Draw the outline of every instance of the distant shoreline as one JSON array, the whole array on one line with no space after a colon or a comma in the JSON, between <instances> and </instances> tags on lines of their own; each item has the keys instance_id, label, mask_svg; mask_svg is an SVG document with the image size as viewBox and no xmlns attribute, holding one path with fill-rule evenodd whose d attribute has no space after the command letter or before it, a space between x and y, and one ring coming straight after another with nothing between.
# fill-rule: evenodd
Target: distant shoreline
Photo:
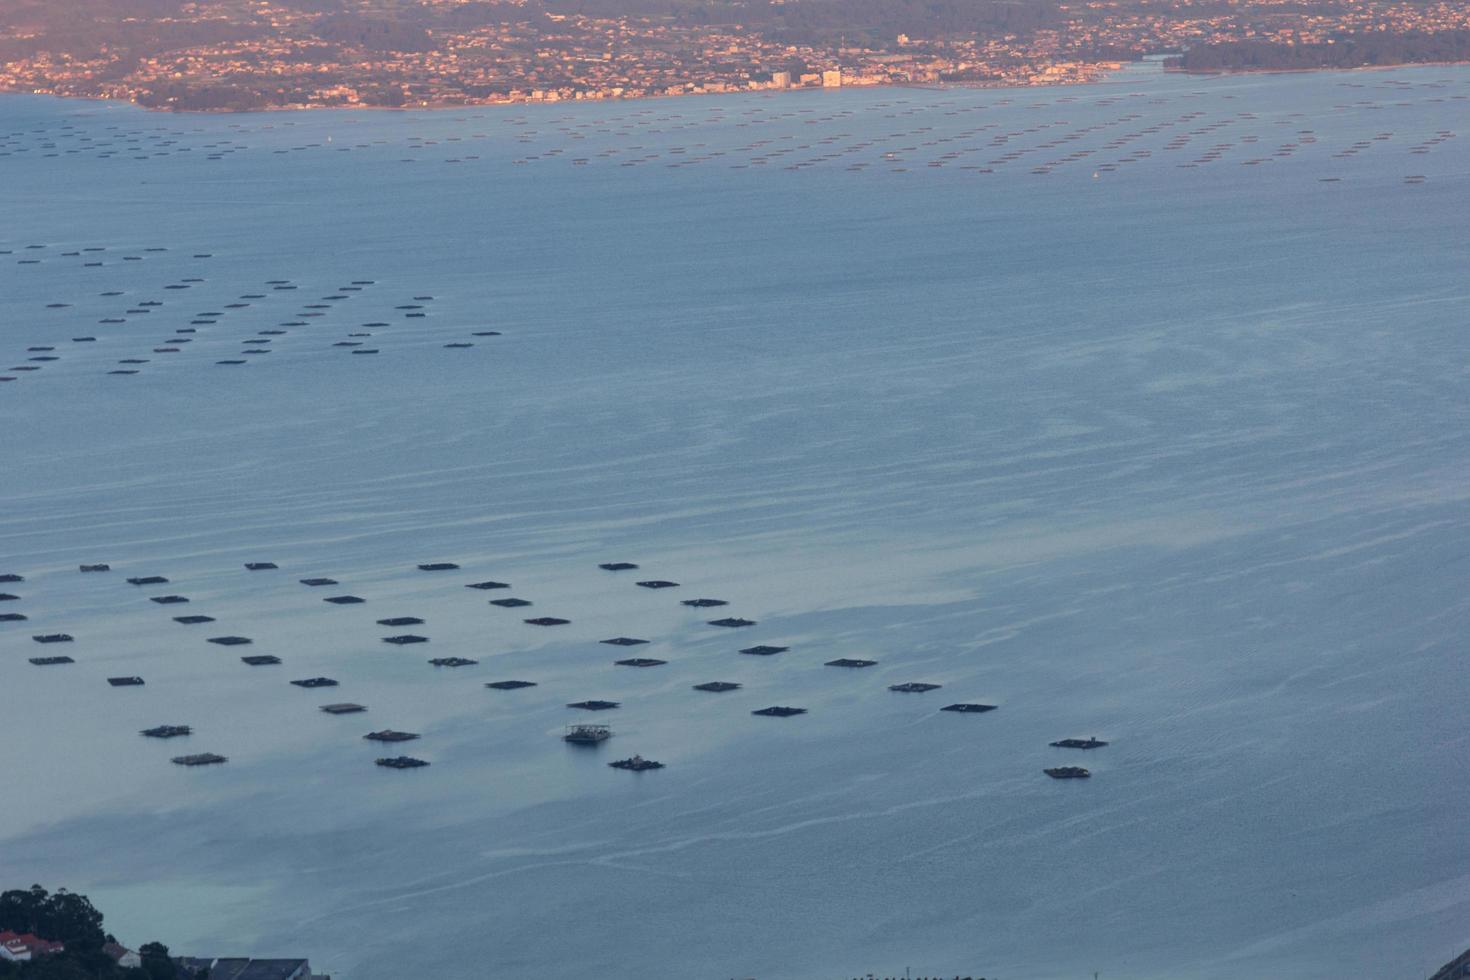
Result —
<instances>
[{"instance_id":1,"label":"distant shoreline","mask_svg":"<svg viewBox=\"0 0 1470 980\"><path fill-rule=\"evenodd\" d=\"M1001 81L899 82L826 88L814 86L779 89L744 89L725 92L663 93L591 99L568 99L544 100L527 98L462 102L439 102L408 106L367 105L363 104L269 106L247 109L183 109L147 106L135 101L108 97L0 89L0 96L17 95L39 96L71 101L130 105L151 113L206 116L328 111L431 112L517 106L560 106L722 96L777 97L801 93L839 92L860 89L906 89L936 91L960 89L1010 90L1014 91L1068 88L1103 83L1135 66L1154 62L1159 56L1149 55L1138 61L1122 63L1120 68L1099 70L1098 76L1084 81L1061 80L1042 84L1021 84ZM1352 67L1325 66L1314 68L1224 68L1204 70L1159 66L1160 73L1202 78L1253 75L1282 75L1373 72L1415 68L1470 66L1470 60L1440 62L1410 62Z\"/></svg>"}]
</instances>

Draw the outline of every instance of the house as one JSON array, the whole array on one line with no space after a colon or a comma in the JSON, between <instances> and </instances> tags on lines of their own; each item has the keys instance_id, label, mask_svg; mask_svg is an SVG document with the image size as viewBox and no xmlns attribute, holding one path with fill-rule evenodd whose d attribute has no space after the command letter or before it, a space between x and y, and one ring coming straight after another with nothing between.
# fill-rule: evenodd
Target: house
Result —
<instances>
[{"instance_id":1,"label":"house","mask_svg":"<svg viewBox=\"0 0 1470 980\"><path fill-rule=\"evenodd\" d=\"M141 966L141 956L135 951L130 950L115 942L108 942L103 945L102 951L110 957L120 968L133 968Z\"/></svg>"},{"instance_id":2,"label":"house","mask_svg":"<svg viewBox=\"0 0 1470 980\"><path fill-rule=\"evenodd\" d=\"M192 957L179 957L174 960L188 975L195 975L207 969L209 980L329 980L329 978L312 974L309 962L305 959L196 958Z\"/></svg>"},{"instance_id":3,"label":"house","mask_svg":"<svg viewBox=\"0 0 1470 980\"><path fill-rule=\"evenodd\" d=\"M37 957L62 952L65 944L48 941L29 933L19 933L8 931L0 931L0 959L11 961L29 961Z\"/></svg>"}]
</instances>

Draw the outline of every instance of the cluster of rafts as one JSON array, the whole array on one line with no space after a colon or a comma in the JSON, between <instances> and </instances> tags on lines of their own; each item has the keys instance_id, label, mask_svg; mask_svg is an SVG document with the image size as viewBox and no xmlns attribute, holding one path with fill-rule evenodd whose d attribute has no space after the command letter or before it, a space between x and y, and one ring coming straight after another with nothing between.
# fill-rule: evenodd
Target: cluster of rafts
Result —
<instances>
[{"instance_id":1,"label":"cluster of rafts","mask_svg":"<svg viewBox=\"0 0 1470 980\"><path fill-rule=\"evenodd\" d=\"M569 725L562 738L571 745L596 746L612 737L611 726L599 724ZM381 744L418 740L417 733L387 729L368 733L364 738ZM755 716L784 718L807 714L807 708L773 704L750 712ZM190 726L169 724L143 730L143 736L168 739L193 734ZM662 768L662 764L637 755L610 763L615 768L637 771ZM939 710L960 714L982 714L996 709L996 705L958 701ZM567 703L568 708L596 712L621 708L618 701L590 699ZM921 694L941 689L941 684L922 682L890 684L888 690L903 694ZM429 642L429 637L414 633L397 633L381 637L384 643L404 647ZM707 626L735 629L756 626L756 621L735 615L707 620ZM174 757L174 762L188 767L223 762L227 758L211 753ZM339 686L335 678L317 676L290 680L291 685L310 690ZM376 764L390 768L420 768L429 762L407 756L379 758ZM1068 738L1049 743L1056 748L1093 749L1109 744L1101 740ZM334 716L365 712L367 707L349 701L323 705L320 710ZM479 661L455 656L429 658L428 663L438 669L474 666ZM513 691L538 686L533 680L512 679L487 682L487 689ZM739 690L742 685L727 680L693 684L694 691L721 693ZM253 640L246 636L226 634L206 638L206 642L225 647L251 646ZM789 647L761 644L740 649L742 655L768 657L787 652ZM860 669L877 665L875 659L839 658L825 662L828 667ZM1086 778L1091 772L1079 767L1046 768L1044 773L1057 779ZM643 656L614 660L615 665L642 668L661 666L668 661ZM380 625L394 629L424 624L420 617L396 616L375 620ZM128 584L140 588L170 584L165 576L144 575L125 578ZM246 654L241 661L251 667L279 665L282 659L271 654ZM683 606L704 610L729 605L724 599L694 598L680 601ZM148 597L155 605L174 606L190 603L186 595L167 593ZM561 617L540 616L523 619L524 624L541 627L563 626L571 621ZM679 583L663 579L637 580L637 587L658 591L679 588ZM44 645L74 642L68 633L37 633L32 640ZM173 616L174 622L191 626L215 622L215 618L201 613ZM323 601L336 605L365 604L365 598L345 593L325 596ZM75 662L69 655L30 657L32 665L51 666ZM466 584L467 588L480 591L509 590L509 583L486 580ZM611 646L628 647L649 643L640 637L618 636L600 641ZM460 569L453 561L418 564L420 572L445 572ZM341 584L328 576L299 579L308 588L327 588ZM144 678L137 676L108 677L108 683L116 687L143 686ZM598 566L606 572L623 573L639 569L632 562L607 562ZM533 605L527 599L509 598L490 600L490 604L506 609ZM244 564L249 572L270 572L280 569L275 562L255 561ZM91 574L111 572L109 563L80 564L79 571ZM0 623L27 621L25 613L0 612ZM23 575L0 574L0 584L23 583ZM18 602L21 596L0 591L0 603Z\"/></svg>"}]
</instances>

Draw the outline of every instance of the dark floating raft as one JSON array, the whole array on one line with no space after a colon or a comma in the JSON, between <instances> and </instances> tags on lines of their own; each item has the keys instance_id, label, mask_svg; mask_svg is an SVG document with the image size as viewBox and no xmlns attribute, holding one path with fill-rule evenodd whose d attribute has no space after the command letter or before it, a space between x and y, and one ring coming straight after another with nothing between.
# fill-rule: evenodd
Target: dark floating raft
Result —
<instances>
[{"instance_id":1,"label":"dark floating raft","mask_svg":"<svg viewBox=\"0 0 1470 980\"><path fill-rule=\"evenodd\" d=\"M789 651L788 647L765 645L758 645L751 647L742 649L738 652L742 654L760 656L769 656Z\"/></svg>"},{"instance_id":2,"label":"dark floating raft","mask_svg":"<svg viewBox=\"0 0 1470 980\"><path fill-rule=\"evenodd\" d=\"M371 732L363 736L364 739L382 742L400 742L418 739L419 734L386 729L381 731Z\"/></svg>"},{"instance_id":3,"label":"dark floating raft","mask_svg":"<svg viewBox=\"0 0 1470 980\"><path fill-rule=\"evenodd\" d=\"M997 706L993 705L976 703L956 703L944 707L940 710L959 713L982 713L995 710Z\"/></svg>"},{"instance_id":4,"label":"dark floating raft","mask_svg":"<svg viewBox=\"0 0 1470 980\"><path fill-rule=\"evenodd\" d=\"M914 682L889 685L889 690L902 693L922 693L933 690L939 689L941 685L928 683Z\"/></svg>"},{"instance_id":5,"label":"dark floating raft","mask_svg":"<svg viewBox=\"0 0 1470 980\"><path fill-rule=\"evenodd\" d=\"M337 686L338 682L333 679L325 677L316 677L312 678L295 680L289 682L293 685L305 688L316 688L333 686Z\"/></svg>"},{"instance_id":6,"label":"dark floating raft","mask_svg":"<svg viewBox=\"0 0 1470 980\"><path fill-rule=\"evenodd\" d=\"M460 568L458 564L450 562L438 562L434 563L424 563L417 566L419 570L428 571L437 571L456 570Z\"/></svg>"},{"instance_id":7,"label":"dark floating raft","mask_svg":"<svg viewBox=\"0 0 1470 980\"><path fill-rule=\"evenodd\" d=\"M18 622L28 620L26 615L19 613L6 613L4 614L0 614L0 622Z\"/></svg>"},{"instance_id":8,"label":"dark floating raft","mask_svg":"<svg viewBox=\"0 0 1470 980\"><path fill-rule=\"evenodd\" d=\"M149 729L141 730L139 734L149 737L165 739L182 736L192 735L192 727L185 725L161 725Z\"/></svg>"},{"instance_id":9,"label":"dark floating raft","mask_svg":"<svg viewBox=\"0 0 1470 980\"><path fill-rule=\"evenodd\" d=\"M366 602L363 598L352 595L326 597L324 601L329 603L338 604L360 604Z\"/></svg>"},{"instance_id":10,"label":"dark floating raft","mask_svg":"<svg viewBox=\"0 0 1470 980\"><path fill-rule=\"evenodd\" d=\"M1081 767L1057 767L1044 769L1045 774L1055 779L1066 779L1089 778L1091 774L1089 770Z\"/></svg>"},{"instance_id":11,"label":"dark floating raft","mask_svg":"<svg viewBox=\"0 0 1470 980\"><path fill-rule=\"evenodd\" d=\"M335 580L330 578L318 577L299 580L301 584L313 587L332 585L340 584Z\"/></svg>"},{"instance_id":12,"label":"dark floating raft","mask_svg":"<svg viewBox=\"0 0 1470 980\"><path fill-rule=\"evenodd\" d=\"M399 769L408 769L429 766L428 761L406 756L389 758L379 758L375 760L376 765L383 767Z\"/></svg>"},{"instance_id":13,"label":"dark floating raft","mask_svg":"<svg viewBox=\"0 0 1470 980\"><path fill-rule=\"evenodd\" d=\"M518 598L506 598L504 599L490 600L489 604L504 608L517 608L533 605L530 601Z\"/></svg>"},{"instance_id":14,"label":"dark floating raft","mask_svg":"<svg viewBox=\"0 0 1470 980\"><path fill-rule=\"evenodd\" d=\"M205 615L187 615L173 618L175 622L187 625L201 624L215 621L215 618Z\"/></svg>"},{"instance_id":15,"label":"dark floating raft","mask_svg":"<svg viewBox=\"0 0 1470 980\"><path fill-rule=\"evenodd\" d=\"M279 567L276 563L270 562L248 562L243 566L248 570L252 571L275 570Z\"/></svg>"},{"instance_id":16,"label":"dark floating raft","mask_svg":"<svg viewBox=\"0 0 1470 980\"><path fill-rule=\"evenodd\" d=\"M650 641L631 637L622 636L598 641L604 644L622 646L630 646L646 644Z\"/></svg>"},{"instance_id":17,"label":"dark floating raft","mask_svg":"<svg viewBox=\"0 0 1470 980\"><path fill-rule=\"evenodd\" d=\"M431 665L438 667L459 667L479 664L476 660L459 657L455 657L439 658L435 658L428 661Z\"/></svg>"},{"instance_id":18,"label":"dark floating raft","mask_svg":"<svg viewBox=\"0 0 1470 980\"><path fill-rule=\"evenodd\" d=\"M719 693L731 691L739 689L741 685L737 683L729 682L707 682L692 686L694 690Z\"/></svg>"},{"instance_id":19,"label":"dark floating raft","mask_svg":"<svg viewBox=\"0 0 1470 980\"><path fill-rule=\"evenodd\" d=\"M34 635L33 640L38 643L47 644L63 642L72 642L75 638L69 634L61 633L49 634Z\"/></svg>"},{"instance_id":20,"label":"dark floating raft","mask_svg":"<svg viewBox=\"0 0 1470 980\"><path fill-rule=\"evenodd\" d=\"M679 583L665 580L648 580L635 583L641 587L651 589L661 589L678 587Z\"/></svg>"},{"instance_id":21,"label":"dark floating raft","mask_svg":"<svg viewBox=\"0 0 1470 980\"><path fill-rule=\"evenodd\" d=\"M351 703L335 703L321 706L320 710L329 714L338 715L356 713L366 711L365 707L359 704Z\"/></svg>"},{"instance_id":22,"label":"dark floating raft","mask_svg":"<svg viewBox=\"0 0 1470 980\"><path fill-rule=\"evenodd\" d=\"M95 563L93 564L83 564L79 566L79 570L84 573L106 572L111 570L109 564L103 563Z\"/></svg>"},{"instance_id":23,"label":"dark floating raft","mask_svg":"<svg viewBox=\"0 0 1470 980\"><path fill-rule=\"evenodd\" d=\"M735 617L730 617L717 620L709 621L708 625L732 628L738 628L756 625L756 621Z\"/></svg>"},{"instance_id":24,"label":"dark floating raft","mask_svg":"<svg viewBox=\"0 0 1470 980\"><path fill-rule=\"evenodd\" d=\"M611 737L612 733L609 727L605 725L589 724L569 725L563 737L564 741L575 744L596 744L606 740Z\"/></svg>"},{"instance_id":25,"label":"dark floating raft","mask_svg":"<svg viewBox=\"0 0 1470 980\"><path fill-rule=\"evenodd\" d=\"M114 687L137 686L144 686L144 680L139 676L121 676L107 678L109 684Z\"/></svg>"},{"instance_id":26,"label":"dark floating raft","mask_svg":"<svg viewBox=\"0 0 1470 980\"><path fill-rule=\"evenodd\" d=\"M428 642L429 638L424 636L413 634L403 634L381 638L383 642L398 645L403 645Z\"/></svg>"},{"instance_id":27,"label":"dark floating raft","mask_svg":"<svg viewBox=\"0 0 1470 980\"><path fill-rule=\"evenodd\" d=\"M637 564L629 562L609 562L599 564L599 568L609 571L619 571L634 570L639 567Z\"/></svg>"},{"instance_id":28,"label":"dark floating raft","mask_svg":"<svg viewBox=\"0 0 1470 980\"><path fill-rule=\"evenodd\" d=\"M516 690L536 686L536 682L525 681L521 680L506 680L508 681L487 682L484 687L500 690Z\"/></svg>"},{"instance_id":29,"label":"dark floating raft","mask_svg":"<svg viewBox=\"0 0 1470 980\"><path fill-rule=\"evenodd\" d=\"M488 590L509 588L510 584L491 580L467 584L467 588L483 590Z\"/></svg>"},{"instance_id":30,"label":"dark floating raft","mask_svg":"<svg viewBox=\"0 0 1470 980\"><path fill-rule=\"evenodd\" d=\"M279 657L272 655L250 655L241 658L242 662L251 666L274 665L282 662Z\"/></svg>"},{"instance_id":31,"label":"dark floating raft","mask_svg":"<svg viewBox=\"0 0 1470 980\"><path fill-rule=\"evenodd\" d=\"M253 642L250 638L232 635L209 638L206 642L224 646L230 646L247 645Z\"/></svg>"},{"instance_id":32,"label":"dark floating raft","mask_svg":"<svg viewBox=\"0 0 1470 980\"><path fill-rule=\"evenodd\" d=\"M826 662L826 666L853 668L861 668L876 665L876 661L870 660L846 658L841 658Z\"/></svg>"},{"instance_id":33,"label":"dark floating raft","mask_svg":"<svg viewBox=\"0 0 1470 980\"><path fill-rule=\"evenodd\" d=\"M377 621L377 624L392 627L400 627L425 623L423 619L415 617L392 617L394 618L381 619Z\"/></svg>"},{"instance_id":34,"label":"dark floating raft","mask_svg":"<svg viewBox=\"0 0 1470 980\"><path fill-rule=\"evenodd\" d=\"M684 600L680 603L686 606L698 608L707 608L728 605L728 601L706 598L700 598L698 599Z\"/></svg>"},{"instance_id":35,"label":"dark floating raft","mask_svg":"<svg viewBox=\"0 0 1470 980\"><path fill-rule=\"evenodd\" d=\"M555 617L539 617L524 620L524 622L531 625L544 626L564 625L570 622L569 620Z\"/></svg>"},{"instance_id":36,"label":"dark floating raft","mask_svg":"<svg viewBox=\"0 0 1470 980\"><path fill-rule=\"evenodd\" d=\"M1107 746L1108 742L1091 737L1086 739L1067 738L1049 743L1052 747L1082 749L1092 749Z\"/></svg>"},{"instance_id":37,"label":"dark floating raft","mask_svg":"<svg viewBox=\"0 0 1470 980\"><path fill-rule=\"evenodd\" d=\"M164 605L175 604L180 604L190 602L187 597L179 595L166 595L150 597L150 601L155 603Z\"/></svg>"},{"instance_id":38,"label":"dark floating raft","mask_svg":"<svg viewBox=\"0 0 1470 980\"><path fill-rule=\"evenodd\" d=\"M24 581L24 576L19 574L11 573L0 574L0 583L19 583Z\"/></svg>"},{"instance_id":39,"label":"dark floating raft","mask_svg":"<svg viewBox=\"0 0 1470 980\"><path fill-rule=\"evenodd\" d=\"M567 704L567 707L594 711L614 709L620 707L620 702L601 700L586 700Z\"/></svg>"},{"instance_id":40,"label":"dark floating raft","mask_svg":"<svg viewBox=\"0 0 1470 980\"><path fill-rule=\"evenodd\" d=\"M20 599L20 596L9 593L0 593L0 601L16 601Z\"/></svg>"},{"instance_id":41,"label":"dark floating raft","mask_svg":"<svg viewBox=\"0 0 1470 980\"><path fill-rule=\"evenodd\" d=\"M174 757L171 761L176 764L186 766L197 766L223 763L227 761L226 757L212 753L197 754Z\"/></svg>"},{"instance_id":42,"label":"dark floating raft","mask_svg":"<svg viewBox=\"0 0 1470 980\"><path fill-rule=\"evenodd\" d=\"M782 706L773 706L762 709L755 710L751 712L754 715L777 717L788 717L805 713L808 709Z\"/></svg>"},{"instance_id":43,"label":"dark floating raft","mask_svg":"<svg viewBox=\"0 0 1470 980\"><path fill-rule=\"evenodd\" d=\"M651 658L631 658L615 661L616 665L636 667L652 667L666 664L667 661Z\"/></svg>"},{"instance_id":44,"label":"dark floating raft","mask_svg":"<svg viewBox=\"0 0 1470 980\"><path fill-rule=\"evenodd\" d=\"M146 576L142 577L131 577L126 580L129 584L140 586L158 584L164 584L169 581L166 577L160 576Z\"/></svg>"},{"instance_id":45,"label":"dark floating raft","mask_svg":"<svg viewBox=\"0 0 1470 980\"><path fill-rule=\"evenodd\" d=\"M73 658L68 656L51 656L47 657L42 657L30 658L29 662L34 665L41 666L68 664L75 662Z\"/></svg>"},{"instance_id":46,"label":"dark floating raft","mask_svg":"<svg viewBox=\"0 0 1470 980\"><path fill-rule=\"evenodd\" d=\"M618 760L608 763L609 766L614 768L633 771L644 771L664 768L664 764L653 760L645 759L638 755L626 759Z\"/></svg>"}]
</instances>

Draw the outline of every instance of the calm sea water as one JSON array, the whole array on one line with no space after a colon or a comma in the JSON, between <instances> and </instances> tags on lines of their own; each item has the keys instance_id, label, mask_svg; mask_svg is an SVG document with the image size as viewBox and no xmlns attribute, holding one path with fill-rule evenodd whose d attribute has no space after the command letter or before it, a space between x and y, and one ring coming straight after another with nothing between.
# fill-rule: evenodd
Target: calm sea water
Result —
<instances>
[{"instance_id":1,"label":"calm sea water","mask_svg":"<svg viewBox=\"0 0 1470 980\"><path fill-rule=\"evenodd\" d=\"M12 95L0 106L0 378L0 569L25 621L0 623L0 723L9 769L0 805L0 884L65 886L91 895L121 939L197 954L305 955L336 977L846 977L873 971L1033 978L1420 977L1470 941L1465 642L1470 518L1467 302L1470 71L1456 68L1224 79L1171 78L1146 66L1093 86L1041 91L892 90L432 112L178 116ZM410 773L376 769L364 732L385 726L423 734L406 748L433 765ZM571 751L557 736L578 721L608 721L616 733L599 751ZM391 647L377 618L417 616L429 645ZM667 763L660 773L626 774L603 763L636 752ZM193 725L192 737L161 744L134 734L162 722ZM188 770L167 761L183 751L225 753L228 765ZM1091 734L1112 745L1070 754L1047 742ZM1042 768L1086 764L1090 781L1053 782ZM586 697L624 703L596 717L563 706ZM956 700L998 704L983 716L938 711ZM790 720L750 715L772 703L810 709ZM317 707L359 701L368 714L331 718ZM286 682L318 674L341 686L306 692ZM690 690L711 679L745 685L722 696ZM822 666L837 656L879 661L862 671ZM612 665L629 654L669 661L645 670ZM744 630L704 625L721 614L759 621ZM281 666L245 667L240 652L279 655ZM908 680L944 685L927 695L889 692ZM248 649L206 644L222 633L253 637ZM514 677L539 686L505 693L482 684ZM772 658L737 654L754 643L790 647ZM41 669L27 659L56 652L77 663ZM652 641L628 650L596 642L622 634ZM429 667L435 655L479 660L460 669ZM486 604L506 594L533 601L525 611Z\"/></svg>"}]
</instances>

